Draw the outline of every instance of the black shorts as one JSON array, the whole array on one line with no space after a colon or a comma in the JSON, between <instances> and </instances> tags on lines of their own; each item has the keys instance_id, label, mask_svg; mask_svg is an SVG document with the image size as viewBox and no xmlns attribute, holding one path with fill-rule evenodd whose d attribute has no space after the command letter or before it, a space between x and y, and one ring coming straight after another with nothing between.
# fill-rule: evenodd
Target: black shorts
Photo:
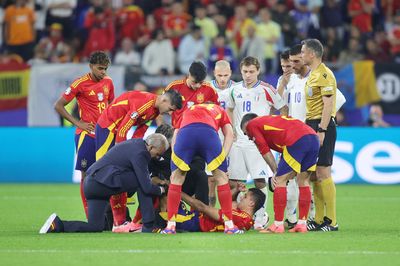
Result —
<instances>
[{"instance_id":1,"label":"black shorts","mask_svg":"<svg viewBox=\"0 0 400 266\"><path fill-rule=\"evenodd\" d=\"M325 136L323 144L320 148L318 157L317 166L331 166L333 161L333 157L334 153L337 134L336 129L336 124L333 117L332 117L327 128L327 132L325 132ZM318 119L314 119L316 120L306 120L306 124L310 126L312 128L317 132L318 126L322 120Z\"/></svg>"}]
</instances>

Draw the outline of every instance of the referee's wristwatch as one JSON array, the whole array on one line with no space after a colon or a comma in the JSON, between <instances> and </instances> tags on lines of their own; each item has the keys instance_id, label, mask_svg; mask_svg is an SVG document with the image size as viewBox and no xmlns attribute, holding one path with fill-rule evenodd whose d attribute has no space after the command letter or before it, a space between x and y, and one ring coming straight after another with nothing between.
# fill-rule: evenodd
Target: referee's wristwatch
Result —
<instances>
[{"instance_id":1,"label":"referee's wristwatch","mask_svg":"<svg viewBox=\"0 0 400 266\"><path fill-rule=\"evenodd\" d=\"M327 129L323 129L323 128L319 126L317 130L317 132L324 133L328 132L327 131Z\"/></svg>"}]
</instances>

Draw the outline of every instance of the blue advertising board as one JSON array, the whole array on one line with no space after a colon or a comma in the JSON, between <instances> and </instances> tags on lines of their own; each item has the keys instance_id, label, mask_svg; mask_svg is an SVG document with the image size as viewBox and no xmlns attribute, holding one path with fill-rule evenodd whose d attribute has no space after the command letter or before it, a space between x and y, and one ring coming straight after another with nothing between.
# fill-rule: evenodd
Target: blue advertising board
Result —
<instances>
[{"instance_id":1,"label":"blue advertising board","mask_svg":"<svg viewBox=\"0 0 400 266\"><path fill-rule=\"evenodd\" d=\"M6 128L2 127L0 131L0 137L3 141L0 153L0 182L72 182L73 178L74 158L74 128ZM400 184L400 128L357 128L347 127L338 129L338 139L336 145L333 169L333 177L336 183L362 183L385 184Z\"/></svg>"}]
</instances>

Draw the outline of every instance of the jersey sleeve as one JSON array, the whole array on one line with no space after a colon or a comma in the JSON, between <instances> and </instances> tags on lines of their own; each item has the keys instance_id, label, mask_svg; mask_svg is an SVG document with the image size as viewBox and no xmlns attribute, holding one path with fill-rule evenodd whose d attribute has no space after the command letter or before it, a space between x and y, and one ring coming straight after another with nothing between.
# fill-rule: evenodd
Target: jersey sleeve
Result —
<instances>
[{"instance_id":1,"label":"jersey sleeve","mask_svg":"<svg viewBox=\"0 0 400 266\"><path fill-rule=\"evenodd\" d=\"M270 148L266 141L265 140L263 135L258 128L253 125L249 124L247 126L247 135L251 138L249 139L253 140L257 147L259 151L262 155L264 155L269 152L270 152Z\"/></svg>"},{"instance_id":2,"label":"jersey sleeve","mask_svg":"<svg viewBox=\"0 0 400 266\"><path fill-rule=\"evenodd\" d=\"M229 89L229 95L228 95L226 104L227 108L233 109L235 106L234 92L234 88L232 87L230 88Z\"/></svg>"},{"instance_id":3,"label":"jersey sleeve","mask_svg":"<svg viewBox=\"0 0 400 266\"><path fill-rule=\"evenodd\" d=\"M219 122L220 128L222 128L227 124L232 124L230 119L226 112L221 107L221 118Z\"/></svg>"},{"instance_id":4,"label":"jersey sleeve","mask_svg":"<svg viewBox=\"0 0 400 266\"><path fill-rule=\"evenodd\" d=\"M73 86L73 84L71 84L64 92L62 96L68 102L69 102L75 98L78 94L80 89L80 84L76 85L78 86Z\"/></svg>"},{"instance_id":5,"label":"jersey sleeve","mask_svg":"<svg viewBox=\"0 0 400 266\"><path fill-rule=\"evenodd\" d=\"M118 126L116 135L115 142L118 143L125 141L127 138L127 134L131 127L133 126L137 119L139 115L134 109L133 111L129 110L131 111L127 113Z\"/></svg>"},{"instance_id":6,"label":"jersey sleeve","mask_svg":"<svg viewBox=\"0 0 400 266\"><path fill-rule=\"evenodd\" d=\"M336 91L336 112L343 106L346 101L346 99L342 92L338 89Z\"/></svg>"},{"instance_id":7,"label":"jersey sleeve","mask_svg":"<svg viewBox=\"0 0 400 266\"><path fill-rule=\"evenodd\" d=\"M279 94L276 89L271 86L272 85L268 85L263 88L266 96L267 101L270 102L273 107L277 110L278 110L285 106L285 103L283 99Z\"/></svg>"},{"instance_id":8,"label":"jersey sleeve","mask_svg":"<svg viewBox=\"0 0 400 266\"><path fill-rule=\"evenodd\" d=\"M219 102L218 93L210 86L212 85L209 85L209 89L211 90L210 94L210 98L209 101L213 103L218 105L220 104Z\"/></svg>"},{"instance_id":9,"label":"jersey sleeve","mask_svg":"<svg viewBox=\"0 0 400 266\"><path fill-rule=\"evenodd\" d=\"M336 86L335 78L329 73L323 72L325 73L321 73L317 82L319 82L317 84L320 88L322 97L323 96L330 96L335 94Z\"/></svg>"}]
</instances>

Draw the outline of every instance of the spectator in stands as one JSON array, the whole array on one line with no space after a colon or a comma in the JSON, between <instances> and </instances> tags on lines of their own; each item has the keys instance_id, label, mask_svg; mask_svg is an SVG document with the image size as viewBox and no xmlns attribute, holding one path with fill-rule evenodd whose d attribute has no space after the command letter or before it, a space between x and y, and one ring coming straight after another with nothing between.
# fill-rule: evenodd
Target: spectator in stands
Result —
<instances>
[{"instance_id":1,"label":"spectator in stands","mask_svg":"<svg viewBox=\"0 0 400 266\"><path fill-rule=\"evenodd\" d=\"M400 63L400 9L396 14L393 21L394 22L391 28L388 32L388 39L391 45L391 52L394 57L394 61L398 63Z\"/></svg>"},{"instance_id":2,"label":"spectator in stands","mask_svg":"<svg viewBox=\"0 0 400 266\"><path fill-rule=\"evenodd\" d=\"M167 37L171 39L174 49L177 49L180 43L181 39L189 30L189 24L191 17L189 14L185 12L183 4L179 2L174 2L172 5L172 10L171 14L167 15L165 19L164 25L164 29L166 33Z\"/></svg>"},{"instance_id":3,"label":"spectator in stands","mask_svg":"<svg viewBox=\"0 0 400 266\"><path fill-rule=\"evenodd\" d=\"M342 14L341 5L339 1L333 0L327 0L322 7L320 12L321 26L322 27L326 29L332 28L335 29L335 33L339 35L337 39L342 39L344 34L343 29L343 18Z\"/></svg>"},{"instance_id":4,"label":"spectator in stands","mask_svg":"<svg viewBox=\"0 0 400 266\"><path fill-rule=\"evenodd\" d=\"M348 3L348 13L349 15L352 19L352 25L356 26L360 31L362 34L372 32L373 28L372 27L372 13L375 6L375 0L350 0Z\"/></svg>"},{"instance_id":5,"label":"spectator in stands","mask_svg":"<svg viewBox=\"0 0 400 266\"><path fill-rule=\"evenodd\" d=\"M267 73L275 73L276 67L277 49L277 45L279 40L281 36L281 27L275 22L271 20L271 14L267 8L262 8L259 12L260 21L257 26L257 35L263 39L265 43L265 54L264 52L265 60L265 68Z\"/></svg>"},{"instance_id":6,"label":"spectator in stands","mask_svg":"<svg viewBox=\"0 0 400 266\"><path fill-rule=\"evenodd\" d=\"M224 15L218 14L214 16L213 15L213 19L216 23L218 31L218 35L223 35L225 36L227 24L227 19Z\"/></svg>"},{"instance_id":7,"label":"spectator in stands","mask_svg":"<svg viewBox=\"0 0 400 266\"><path fill-rule=\"evenodd\" d=\"M308 35L309 28L311 23L311 13L307 6L307 0L298 0L296 5L294 6L297 7L289 12L289 13L293 18L295 20L297 31L297 35L298 41L304 40Z\"/></svg>"},{"instance_id":8,"label":"spectator in stands","mask_svg":"<svg viewBox=\"0 0 400 266\"><path fill-rule=\"evenodd\" d=\"M114 60L114 64L119 65L140 65L140 55L134 48L133 41L128 37L126 37L122 40L121 45L121 50L118 51L115 56Z\"/></svg>"},{"instance_id":9,"label":"spectator in stands","mask_svg":"<svg viewBox=\"0 0 400 266\"><path fill-rule=\"evenodd\" d=\"M353 38L349 40L349 45L347 49L341 51L337 64L338 67L341 67L345 65L353 63L354 61L358 61L363 59L364 57L362 53L359 51L361 51L361 47L360 43L358 39Z\"/></svg>"},{"instance_id":10,"label":"spectator in stands","mask_svg":"<svg viewBox=\"0 0 400 266\"><path fill-rule=\"evenodd\" d=\"M283 0L278 0L278 1L272 12L272 20L279 24L281 27L282 32L283 42L282 46L280 50L284 50L285 48L289 48L293 46L295 43L295 39L297 35L297 30L296 26L295 21L292 16L290 16L287 10L285 1Z\"/></svg>"},{"instance_id":11,"label":"spectator in stands","mask_svg":"<svg viewBox=\"0 0 400 266\"><path fill-rule=\"evenodd\" d=\"M123 0L123 7L119 9L116 13L116 21L118 41L122 41L125 38L130 38L134 42L136 42L143 32L145 24L145 20L143 11L140 7L134 4L134 0Z\"/></svg>"},{"instance_id":12,"label":"spectator in stands","mask_svg":"<svg viewBox=\"0 0 400 266\"><path fill-rule=\"evenodd\" d=\"M9 54L16 54L23 58L24 61L27 61L33 57L33 47L35 39L35 32L34 28L35 16L33 9L27 6L27 0L16 0L14 4L9 5L5 10L4 17L4 27L5 31L4 34L5 38L6 48Z\"/></svg>"},{"instance_id":13,"label":"spectator in stands","mask_svg":"<svg viewBox=\"0 0 400 266\"><path fill-rule=\"evenodd\" d=\"M175 65L175 55L172 43L169 39L167 39L163 30L158 28L153 34L153 40L145 49L143 53L142 66L144 70L147 74L154 75L159 75L166 74L171 75L174 73Z\"/></svg>"},{"instance_id":14,"label":"spectator in stands","mask_svg":"<svg viewBox=\"0 0 400 266\"><path fill-rule=\"evenodd\" d=\"M264 73L265 71L265 43L263 39L257 35L256 34L256 27L253 25L249 25L247 28L247 34L243 41L243 43L240 50L240 58L250 57L249 56L257 58L260 63L260 73Z\"/></svg>"},{"instance_id":15,"label":"spectator in stands","mask_svg":"<svg viewBox=\"0 0 400 266\"><path fill-rule=\"evenodd\" d=\"M207 16L210 17L212 17L219 14L220 12L220 11L216 3L209 3L206 7L207 12Z\"/></svg>"},{"instance_id":16,"label":"spectator in stands","mask_svg":"<svg viewBox=\"0 0 400 266\"><path fill-rule=\"evenodd\" d=\"M383 111L380 105L378 104L372 104L370 107L369 118L368 122L370 126L375 127L390 127L390 124L389 124L383 120Z\"/></svg>"},{"instance_id":17,"label":"spectator in stands","mask_svg":"<svg viewBox=\"0 0 400 266\"><path fill-rule=\"evenodd\" d=\"M231 68L233 72L237 69L237 64L232 48L228 45L226 43L225 36L221 34L214 38L213 44L210 49L208 60L208 67L209 71L211 71L215 68L215 64L216 62L221 60L225 60L229 63Z\"/></svg>"},{"instance_id":18,"label":"spectator in stands","mask_svg":"<svg viewBox=\"0 0 400 266\"><path fill-rule=\"evenodd\" d=\"M150 14L146 16L146 23L143 30L143 34L139 37L136 43L137 46L140 51L141 51L153 40L152 38L153 34L158 27L157 27L155 18L154 17L152 14Z\"/></svg>"},{"instance_id":19,"label":"spectator in stands","mask_svg":"<svg viewBox=\"0 0 400 266\"><path fill-rule=\"evenodd\" d=\"M28 60L27 64L28 64L31 66L36 65L45 64L49 61L47 61L46 53L44 47L37 45L34 49L34 56L32 59Z\"/></svg>"},{"instance_id":20,"label":"spectator in stands","mask_svg":"<svg viewBox=\"0 0 400 266\"><path fill-rule=\"evenodd\" d=\"M390 59L387 53L381 49L375 41L371 38L369 38L366 42L365 48L366 50L366 54L365 59L370 60L372 60L377 63L385 63L390 61Z\"/></svg>"},{"instance_id":21,"label":"spectator in stands","mask_svg":"<svg viewBox=\"0 0 400 266\"><path fill-rule=\"evenodd\" d=\"M211 42L212 39L216 37L218 33L218 29L216 24L214 20L209 17L207 17L207 12L205 7L201 5L200 5L195 8L195 13L194 24L198 26L202 29L202 34L205 39L207 43L208 47Z\"/></svg>"},{"instance_id":22,"label":"spectator in stands","mask_svg":"<svg viewBox=\"0 0 400 266\"><path fill-rule=\"evenodd\" d=\"M90 9L86 15L85 20L85 27L88 32L88 38L86 41L84 51L84 56L88 57L92 52L99 50L105 51L109 53L113 51L115 44L115 30L113 20L113 18L108 9L100 6L95 7Z\"/></svg>"},{"instance_id":23,"label":"spectator in stands","mask_svg":"<svg viewBox=\"0 0 400 266\"><path fill-rule=\"evenodd\" d=\"M172 10L172 3L175 1L173 0L161 0L161 7L158 8L153 11L153 13L157 27L163 27L163 26L165 23L165 19L171 14Z\"/></svg>"},{"instance_id":24,"label":"spectator in stands","mask_svg":"<svg viewBox=\"0 0 400 266\"><path fill-rule=\"evenodd\" d=\"M190 66L194 61L202 61L205 65L206 59L206 44L204 39L202 36L201 28L194 24L191 29L190 33L186 34L179 46L178 51L178 67L182 74L187 74Z\"/></svg>"},{"instance_id":25,"label":"spectator in stands","mask_svg":"<svg viewBox=\"0 0 400 266\"><path fill-rule=\"evenodd\" d=\"M63 35L63 28L62 24L57 23L53 23L50 27L49 32L49 36L41 39L37 45L43 49L44 55L47 61L54 62L69 62L73 59L70 58L70 47L64 42Z\"/></svg>"},{"instance_id":26,"label":"spectator in stands","mask_svg":"<svg viewBox=\"0 0 400 266\"><path fill-rule=\"evenodd\" d=\"M257 3L253 0L245 0L244 3L247 13L248 17L254 19L258 14L258 7Z\"/></svg>"},{"instance_id":27,"label":"spectator in stands","mask_svg":"<svg viewBox=\"0 0 400 266\"><path fill-rule=\"evenodd\" d=\"M235 9L235 15L231 18L229 19L226 30L226 35L228 39L231 43L231 47L233 48L235 52L240 51L243 39L247 34L247 28L252 24L253 28L257 25L255 23L252 19L248 17L246 8L243 6L236 6Z\"/></svg>"},{"instance_id":28,"label":"spectator in stands","mask_svg":"<svg viewBox=\"0 0 400 266\"><path fill-rule=\"evenodd\" d=\"M396 14L400 9L400 1L396 0L381 0L381 6L383 11L383 15L385 16L386 23L391 24Z\"/></svg>"},{"instance_id":29,"label":"spectator in stands","mask_svg":"<svg viewBox=\"0 0 400 266\"><path fill-rule=\"evenodd\" d=\"M74 32L73 21L73 16L74 10L77 5L77 0L46 0L47 7L48 13L47 11L46 25L49 26L55 23L60 23L63 27L63 35L65 39L70 40L72 37Z\"/></svg>"},{"instance_id":30,"label":"spectator in stands","mask_svg":"<svg viewBox=\"0 0 400 266\"><path fill-rule=\"evenodd\" d=\"M337 61L342 48L341 43L341 42L337 37L337 33L335 29L331 27L326 29L326 39L324 43L324 50L323 61L329 62L333 63Z\"/></svg>"}]
</instances>

